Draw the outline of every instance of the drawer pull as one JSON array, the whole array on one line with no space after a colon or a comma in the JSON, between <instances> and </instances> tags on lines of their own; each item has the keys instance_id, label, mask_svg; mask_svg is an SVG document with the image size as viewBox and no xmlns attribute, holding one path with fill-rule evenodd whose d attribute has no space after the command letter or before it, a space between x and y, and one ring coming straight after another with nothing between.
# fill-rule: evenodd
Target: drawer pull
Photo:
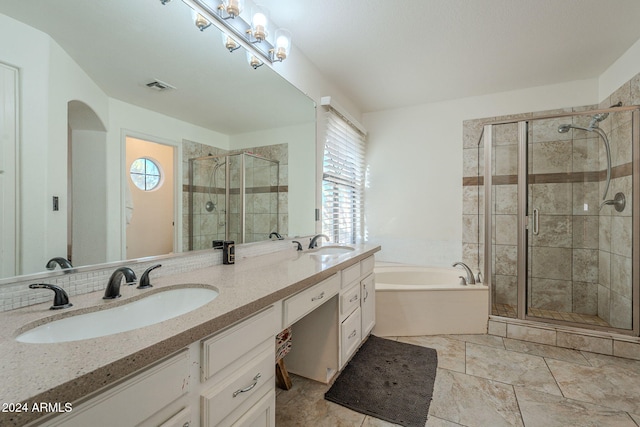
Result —
<instances>
[{"instance_id":1,"label":"drawer pull","mask_svg":"<svg viewBox=\"0 0 640 427\"><path fill-rule=\"evenodd\" d=\"M256 386L261 375L259 372L253 379L253 383L250 385L242 389L236 390L233 394L234 399L239 394L247 392L251 390Z\"/></svg>"},{"instance_id":2,"label":"drawer pull","mask_svg":"<svg viewBox=\"0 0 640 427\"><path fill-rule=\"evenodd\" d=\"M324 291L319 295L311 298L311 301L316 301L321 299L324 298L325 293Z\"/></svg>"},{"instance_id":3,"label":"drawer pull","mask_svg":"<svg viewBox=\"0 0 640 427\"><path fill-rule=\"evenodd\" d=\"M365 303L367 299L369 294L367 289L366 285L363 285L363 286L365 293L363 300Z\"/></svg>"},{"instance_id":4,"label":"drawer pull","mask_svg":"<svg viewBox=\"0 0 640 427\"><path fill-rule=\"evenodd\" d=\"M352 330L354 331L348 336L348 339L351 339L355 337L357 333L356 330Z\"/></svg>"},{"instance_id":5,"label":"drawer pull","mask_svg":"<svg viewBox=\"0 0 640 427\"><path fill-rule=\"evenodd\" d=\"M356 302L354 301L358 300L358 295L354 295L349 301L350 303L352 302Z\"/></svg>"}]
</instances>

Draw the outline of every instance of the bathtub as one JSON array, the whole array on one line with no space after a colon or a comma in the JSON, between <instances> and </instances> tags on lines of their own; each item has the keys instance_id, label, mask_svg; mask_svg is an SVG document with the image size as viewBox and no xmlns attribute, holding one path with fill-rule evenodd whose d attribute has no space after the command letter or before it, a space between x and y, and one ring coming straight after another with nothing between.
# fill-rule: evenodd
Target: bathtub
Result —
<instances>
[{"instance_id":1,"label":"bathtub","mask_svg":"<svg viewBox=\"0 0 640 427\"><path fill-rule=\"evenodd\" d=\"M489 295L487 285L460 285L459 275L466 276L464 270L455 268L421 267L406 265L385 263L375 265L376 324L373 333L379 336L404 336L450 334L471 334L487 332Z\"/></svg>"}]
</instances>

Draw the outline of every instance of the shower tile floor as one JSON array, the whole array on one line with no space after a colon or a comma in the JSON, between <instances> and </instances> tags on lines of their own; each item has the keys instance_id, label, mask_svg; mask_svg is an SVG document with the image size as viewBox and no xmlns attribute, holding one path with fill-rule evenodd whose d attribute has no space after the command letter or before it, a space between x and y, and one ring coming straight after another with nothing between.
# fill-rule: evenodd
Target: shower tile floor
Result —
<instances>
[{"instance_id":1,"label":"shower tile floor","mask_svg":"<svg viewBox=\"0 0 640 427\"><path fill-rule=\"evenodd\" d=\"M607 326L611 326L606 321L596 315L590 315L574 313L562 312L529 307L529 315L541 318L560 320L590 325ZM513 318L517 317L516 309L514 306L506 304L493 304L492 310L492 314L505 317Z\"/></svg>"},{"instance_id":2,"label":"shower tile floor","mask_svg":"<svg viewBox=\"0 0 640 427\"><path fill-rule=\"evenodd\" d=\"M487 335L442 335L392 338L399 341L437 349L439 361L433 396L426 425L430 427L463 426L493 427L506 426L547 427L559 426L639 427L640 420L640 361L544 345ZM293 387L290 391L278 390L276 408L276 427L297 426L370 426L385 427L393 424L355 412L323 399L323 395L330 386L292 375Z\"/></svg>"}]
</instances>

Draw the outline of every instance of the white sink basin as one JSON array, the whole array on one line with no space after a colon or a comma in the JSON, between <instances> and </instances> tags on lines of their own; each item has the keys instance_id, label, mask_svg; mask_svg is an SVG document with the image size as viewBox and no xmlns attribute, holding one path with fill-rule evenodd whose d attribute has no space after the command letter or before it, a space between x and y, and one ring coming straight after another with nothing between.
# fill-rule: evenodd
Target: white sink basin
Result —
<instances>
[{"instance_id":1,"label":"white sink basin","mask_svg":"<svg viewBox=\"0 0 640 427\"><path fill-rule=\"evenodd\" d=\"M28 343L59 343L99 337L132 330L164 321L181 315L201 307L214 299L220 294L211 288L187 287L158 292L138 300L108 309L72 316L47 323L24 332L15 339L18 341Z\"/></svg>"},{"instance_id":2,"label":"white sink basin","mask_svg":"<svg viewBox=\"0 0 640 427\"><path fill-rule=\"evenodd\" d=\"M354 251L354 248L347 246L323 246L309 251L307 254L311 256L335 256L340 255Z\"/></svg>"}]
</instances>

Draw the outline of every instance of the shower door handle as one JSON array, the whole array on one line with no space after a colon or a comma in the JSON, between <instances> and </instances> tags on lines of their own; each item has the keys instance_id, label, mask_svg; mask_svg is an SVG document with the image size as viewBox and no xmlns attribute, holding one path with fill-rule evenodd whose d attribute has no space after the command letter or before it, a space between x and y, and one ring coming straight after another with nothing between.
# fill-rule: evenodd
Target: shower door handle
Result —
<instances>
[{"instance_id":1,"label":"shower door handle","mask_svg":"<svg viewBox=\"0 0 640 427\"><path fill-rule=\"evenodd\" d=\"M539 233L539 210L537 209L533 209L533 227L532 231L534 235L538 235Z\"/></svg>"}]
</instances>

